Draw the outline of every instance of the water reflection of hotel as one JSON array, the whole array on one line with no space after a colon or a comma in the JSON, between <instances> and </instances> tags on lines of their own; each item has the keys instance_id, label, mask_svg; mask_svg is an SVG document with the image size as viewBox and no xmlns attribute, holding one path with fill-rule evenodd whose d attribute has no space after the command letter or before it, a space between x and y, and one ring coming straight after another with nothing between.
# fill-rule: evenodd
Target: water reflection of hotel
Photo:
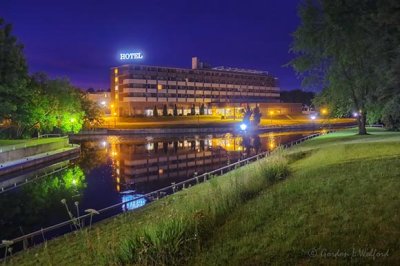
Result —
<instances>
[{"instance_id":1,"label":"water reflection of hotel","mask_svg":"<svg viewBox=\"0 0 400 266\"><path fill-rule=\"evenodd\" d=\"M109 152L112 162L114 176L117 186L117 191L121 191L133 189L140 193L147 192L169 185L173 182L178 182L192 177L196 174L200 174L214 170L239 160L266 150L274 150L282 143L286 143L294 138L300 138L304 133L296 134L278 133L268 133L260 135L242 136L237 136L228 133L220 137L206 136L183 137L179 138L174 137L174 140L149 138L140 140L136 138L109 138L107 141L109 145Z\"/></svg>"},{"instance_id":2,"label":"water reflection of hotel","mask_svg":"<svg viewBox=\"0 0 400 266\"><path fill-rule=\"evenodd\" d=\"M139 186L146 183L146 186L156 181L159 188L159 181L165 181L167 185L173 182L182 180L222 167L254 152L245 150L242 146L242 138L227 133L224 137L214 138L210 136L190 138L183 138L177 141L168 141L164 140L160 141L150 139L146 142L125 141L110 143L110 155L112 156L116 181L122 184Z\"/></svg>"}]
</instances>

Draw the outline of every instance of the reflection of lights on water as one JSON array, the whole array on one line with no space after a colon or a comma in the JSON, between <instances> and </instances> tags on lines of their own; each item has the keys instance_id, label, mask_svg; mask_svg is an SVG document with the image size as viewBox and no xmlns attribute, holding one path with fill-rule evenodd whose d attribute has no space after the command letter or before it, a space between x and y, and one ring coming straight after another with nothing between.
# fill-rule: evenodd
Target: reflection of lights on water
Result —
<instances>
[{"instance_id":1,"label":"reflection of lights on water","mask_svg":"<svg viewBox=\"0 0 400 266\"><path fill-rule=\"evenodd\" d=\"M270 142L269 144L269 148L272 149L274 149L276 146L275 142Z\"/></svg>"},{"instance_id":2,"label":"reflection of lights on water","mask_svg":"<svg viewBox=\"0 0 400 266\"><path fill-rule=\"evenodd\" d=\"M154 143L147 143L145 147L147 151L148 150L149 151L154 149Z\"/></svg>"},{"instance_id":3,"label":"reflection of lights on water","mask_svg":"<svg viewBox=\"0 0 400 266\"><path fill-rule=\"evenodd\" d=\"M161 167L158 172L159 172L160 176L161 175L165 172L164 171Z\"/></svg>"},{"instance_id":4,"label":"reflection of lights on water","mask_svg":"<svg viewBox=\"0 0 400 266\"><path fill-rule=\"evenodd\" d=\"M107 142L106 141L102 141L101 144L101 145L104 149L107 145Z\"/></svg>"},{"instance_id":5,"label":"reflection of lights on water","mask_svg":"<svg viewBox=\"0 0 400 266\"><path fill-rule=\"evenodd\" d=\"M117 152L113 151L112 153L111 151L111 156L113 157L117 156Z\"/></svg>"},{"instance_id":6,"label":"reflection of lights on water","mask_svg":"<svg viewBox=\"0 0 400 266\"><path fill-rule=\"evenodd\" d=\"M120 175L120 169L118 167L116 170L117 175Z\"/></svg>"},{"instance_id":7,"label":"reflection of lights on water","mask_svg":"<svg viewBox=\"0 0 400 266\"><path fill-rule=\"evenodd\" d=\"M145 205L147 202L145 198L140 198L141 197L144 195L140 194L123 194L122 197L122 203L128 202L129 203L127 203L122 205L122 210L124 211L128 211L136 209ZM140 199L134 200L137 198L139 198ZM127 201L131 201L129 202Z\"/></svg>"}]
</instances>

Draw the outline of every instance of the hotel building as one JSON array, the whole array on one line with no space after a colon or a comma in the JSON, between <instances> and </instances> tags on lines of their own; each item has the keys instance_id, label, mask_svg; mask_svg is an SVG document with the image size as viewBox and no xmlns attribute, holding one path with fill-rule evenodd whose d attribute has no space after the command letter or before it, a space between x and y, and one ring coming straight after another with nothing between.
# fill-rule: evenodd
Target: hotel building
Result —
<instances>
[{"instance_id":1,"label":"hotel building","mask_svg":"<svg viewBox=\"0 0 400 266\"><path fill-rule=\"evenodd\" d=\"M194 57L192 61L192 69L139 65L133 64L111 68L111 111L113 115L122 117L139 116L153 116L154 109L158 110L158 115L162 115L163 109L167 109L168 115L173 115L175 111L178 115L197 114L203 109L205 114L209 114L228 116L240 116L242 109L248 104L252 107L259 106L263 114L273 111L277 114L286 114L301 111L301 106L280 103L280 96L277 78L266 72L242 69L221 67L212 68L207 66Z\"/></svg>"}]
</instances>

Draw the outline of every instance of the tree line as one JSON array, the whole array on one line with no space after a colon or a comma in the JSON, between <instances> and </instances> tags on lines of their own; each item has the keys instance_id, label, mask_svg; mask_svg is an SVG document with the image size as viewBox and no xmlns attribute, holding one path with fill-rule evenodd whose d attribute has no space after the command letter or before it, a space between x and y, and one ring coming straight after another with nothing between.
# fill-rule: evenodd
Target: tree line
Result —
<instances>
[{"instance_id":1,"label":"tree line","mask_svg":"<svg viewBox=\"0 0 400 266\"><path fill-rule=\"evenodd\" d=\"M400 130L400 6L398 0L305 0L300 5L298 11L301 23L293 35L294 40L291 50L297 57L289 63L303 79L303 85L322 87L322 91L314 100L315 105L328 107L335 116L343 116L353 112L358 119L359 134L367 134L366 127L367 122L371 123L381 121L389 128Z\"/></svg>"},{"instance_id":2,"label":"tree line","mask_svg":"<svg viewBox=\"0 0 400 266\"><path fill-rule=\"evenodd\" d=\"M72 86L67 79L50 79L45 73L37 73L29 75L26 61L23 52L23 46L12 34L12 25L5 22L4 19L0 18L0 120L1 124L0 131L0 137L13 138L30 137L42 133L55 133L78 132L84 125L89 126L96 124L101 123L100 114L100 108L94 103L88 100L82 91Z\"/></svg>"}]
</instances>

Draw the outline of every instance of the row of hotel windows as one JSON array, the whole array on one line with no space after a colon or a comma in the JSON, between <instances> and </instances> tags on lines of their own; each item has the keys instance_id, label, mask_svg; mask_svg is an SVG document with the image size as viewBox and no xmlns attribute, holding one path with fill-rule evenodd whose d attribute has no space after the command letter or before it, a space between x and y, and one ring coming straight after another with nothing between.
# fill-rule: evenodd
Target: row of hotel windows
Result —
<instances>
[{"instance_id":1,"label":"row of hotel windows","mask_svg":"<svg viewBox=\"0 0 400 266\"><path fill-rule=\"evenodd\" d=\"M225 86L225 87L214 87L192 86L178 86L172 85L150 84L127 83L126 83L126 84L122 85L127 88L149 89L166 90L194 90L215 91L233 91L240 92L240 91L244 92L248 91L249 92L258 92L279 91L279 88L275 87L250 88L229 88ZM116 88L118 91L117 87Z\"/></svg>"},{"instance_id":2,"label":"row of hotel windows","mask_svg":"<svg viewBox=\"0 0 400 266\"><path fill-rule=\"evenodd\" d=\"M216 95L202 95L196 94L198 95L192 94L177 94L165 93L161 94L153 93L128 93L123 95L125 96L123 97L149 97L158 98L156 97L163 98L209 98L213 99L228 98L228 99L233 98L239 98L248 99L252 97L260 98L261 97L279 97L279 94L272 94L266 93L262 95L255 96L251 95L252 96L246 95L222 95L224 96Z\"/></svg>"},{"instance_id":3,"label":"row of hotel windows","mask_svg":"<svg viewBox=\"0 0 400 266\"><path fill-rule=\"evenodd\" d=\"M134 76L130 75L132 76L128 76L118 77L121 79L135 79L152 80L175 81L188 82L211 83L223 83L227 84L248 85L256 85L271 86L275 86L276 83L272 80L264 80L266 79L257 80L253 79L249 80L238 79L240 80L230 79L213 79L199 78L175 77L155 75L151 76L134 75Z\"/></svg>"},{"instance_id":4,"label":"row of hotel windows","mask_svg":"<svg viewBox=\"0 0 400 266\"><path fill-rule=\"evenodd\" d=\"M242 84L243 85L256 85L258 84L268 86L275 86L276 82L274 78L270 77L261 76L261 77L256 76L254 77L251 76L246 78L236 78L206 77L200 75L196 76L180 76L162 75L155 73L151 74L147 73L142 75L135 74L119 75L118 77L121 79L133 79L156 80L181 81L191 82L212 83Z\"/></svg>"}]
</instances>

